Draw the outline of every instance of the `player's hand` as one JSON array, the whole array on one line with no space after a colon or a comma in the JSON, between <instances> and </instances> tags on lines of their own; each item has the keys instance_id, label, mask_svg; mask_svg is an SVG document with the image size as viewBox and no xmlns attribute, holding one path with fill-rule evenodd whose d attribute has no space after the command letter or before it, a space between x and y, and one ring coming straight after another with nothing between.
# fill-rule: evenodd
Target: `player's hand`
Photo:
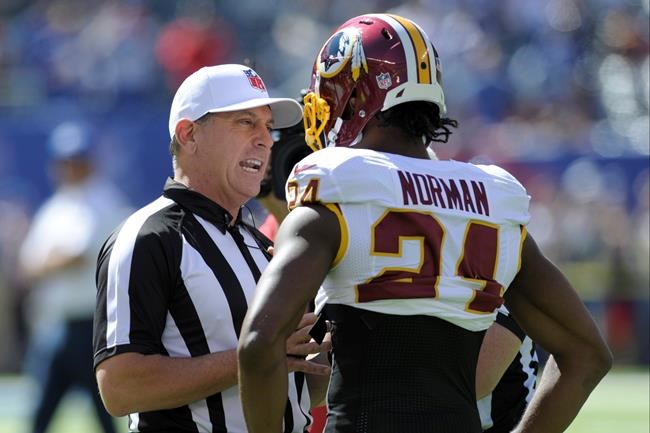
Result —
<instances>
[{"instance_id":1,"label":"player's hand","mask_svg":"<svg viewBox=\"0 0 650 433\"><path fill-rule=\"evenodd\" d=\"M331 350L331 338L325 338L320 345L310 337L309 331L313 325L317 320L317 316L313 313L306 313L303 316L295 332L291 334L287 340L286 346L287 354L287 360L289 371L299 371L310 374L326 375L330 373L330 366L311 361L314 355Z\"/></svg>"}]
</instances>

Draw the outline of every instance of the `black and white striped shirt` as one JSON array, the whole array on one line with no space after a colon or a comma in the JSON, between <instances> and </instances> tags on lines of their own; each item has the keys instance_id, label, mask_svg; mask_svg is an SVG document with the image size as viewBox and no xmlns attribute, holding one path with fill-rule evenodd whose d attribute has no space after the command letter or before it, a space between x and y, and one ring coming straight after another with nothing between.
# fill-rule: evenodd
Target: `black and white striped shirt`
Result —
<instances>
[{"instance_id":1,"label":"black and white striped shirt","mask_svg":"<svg viewBox=\"0 0 650 433\"><path fill-rule=\"evenodd\" d=\"M478 401L478 406L484 433L506 433L512 431L519 421L526 407L534 395L538 371L538 358L535 347L535 343L527 336L514 319L509 314L508 310L503 305L498 311L496 322L513 332L522 342L519 351L495 388L492 393Z\"/></svg>"},{"instance_id":2,"label":"black and white striped shirt","mask_svg":"<svg viewBox=\"0 0 650 433\"><path fill-rule=\"evenodd\" d=\"M98 291L94 330L94 366L112 356L127 352L163 355L173 357L194 357L236 348L241 325L261 272L268 263L266 239L253 228L239 220L230 227L231 217L224 209L204 196L169 178L161 197L131 215L109 238L103 246L98 259L97 278ZM239 398L238 386L234 386L222 392L180 408L132 414L128 417L130 431L244 433L246 429ZM285 432L304 432L312 420L308 411L310 403L304 375L291 373L287 410L285 414Z\"/></svg>"}]
</instances>

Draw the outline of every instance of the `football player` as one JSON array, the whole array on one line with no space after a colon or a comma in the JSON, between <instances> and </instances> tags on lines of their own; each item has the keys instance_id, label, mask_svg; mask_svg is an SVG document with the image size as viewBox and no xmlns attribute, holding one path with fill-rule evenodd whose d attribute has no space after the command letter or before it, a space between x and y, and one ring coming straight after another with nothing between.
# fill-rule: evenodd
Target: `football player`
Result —
<instances>
[{"instance_id":1,"label":"football player","mask_svg":"<svg viewBox=\"0 0 650 433\"><path fill-rule=\"evenodd\" d=\"M316 58L309 92L305 97L304 123L307 143L317 151L297 163L287 183L287 199L292 210L281 225L276 239L275 256L260 280L242 329L238 351L241 396L249 433L281 432L284 408L279 397L287 391L285 340L298 322L307 303L317 294L316 309L332 323L333 364L328 396L327 433L392 433L396 432L481 433L481 424L476 404L475 371L483 336L496 317L496 309L504 303L525 332L551 354L537 392L515 432L563 432L611 364L611 355L591 316L563 274L544 256L526 230L529 217L527 191L513 176L499 167L430 159L427 149L431 141L445 141L457 123L447 117L438 54L423 30L414 22L395 15L371 14L347 20L327 41Z\"/></svg>"}]
</instances>

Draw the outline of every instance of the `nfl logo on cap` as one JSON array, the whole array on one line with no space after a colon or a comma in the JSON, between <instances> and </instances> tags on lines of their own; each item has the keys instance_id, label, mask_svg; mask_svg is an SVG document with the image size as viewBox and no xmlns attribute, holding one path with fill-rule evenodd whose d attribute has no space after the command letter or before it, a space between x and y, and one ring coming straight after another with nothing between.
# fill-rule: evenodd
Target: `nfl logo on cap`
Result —
<instances>
[{"instance_id":1,"label":"nfl logo on cap","mask_svg":"<svg viewBox=\"0 0 650 433\"><path fill-rule=\"evenodd\" d=\"M260 90L265 92L266 88L261 78L251 69L246 69L248 70L244 70L244 72L248 79L252 87L253 87Z\"/></svg>"}]
</instances>

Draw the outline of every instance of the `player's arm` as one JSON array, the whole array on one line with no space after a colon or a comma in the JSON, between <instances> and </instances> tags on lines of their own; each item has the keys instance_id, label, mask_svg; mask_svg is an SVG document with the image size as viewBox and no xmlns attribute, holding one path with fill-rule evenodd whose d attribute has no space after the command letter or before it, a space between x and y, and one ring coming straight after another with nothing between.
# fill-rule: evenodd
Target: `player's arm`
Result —
<instances>
[{"instance_id":1,"label":"player's arm","mask_svg":"<svg viewBox=\"0 0 650 433\"><path fill-rule=\"evenodd\" d=\"M559 269L543 255L532 238L528 236L523 245L521 270L505 294L507 308L526 333L537 343L552 355L548 361L535 395L515 432L520 433L548 433L563 432L573 420L592 391L611 367L612 356L593 319L569 282Z\"/></svg>"},{"instance_id":2,"label":"player's arm","mask_svg":"<svg viewBox=\"0 0 650 433\"><path fill-rule=\"evenodd\" d=\"M264 272L258 284L254 299L250 306L242 328L238 350L240 390L244 413L249 433L273 433L281 431L283 414L285 409L287 390L287 365L285 361L285 343L289 335L298 323L309 301L314 298L336 255L340 241L340 230L337 217L323 206L316 205L308 207L299 207L293 210L282 223L276 241L274 257Z\"/></svg>"},{"instance_id":3,"label":"player's arm","mask_svg":"<svg viewBox=\"0 0 650 433\"><path fill-rule=\"evenodd\" d=\"M492 392L517 354L523 341L510 329L498 322L494 322L487 331L481 347L477 364L476 375L476 386L477 400L481 399Z\"/></svg>"}]
</instances>

